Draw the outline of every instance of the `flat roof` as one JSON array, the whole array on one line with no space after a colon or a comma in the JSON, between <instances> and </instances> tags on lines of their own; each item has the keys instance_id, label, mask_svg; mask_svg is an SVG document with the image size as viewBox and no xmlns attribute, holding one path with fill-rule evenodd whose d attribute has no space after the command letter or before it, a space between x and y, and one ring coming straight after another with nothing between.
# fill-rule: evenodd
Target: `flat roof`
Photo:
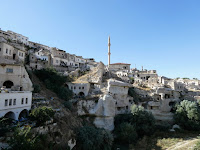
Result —
<instances>
[{"instance_id":1,"label":"flat roof","mask_svg":"<svg viewBox=\"0 0 200 150\"><path fill-rule=\"evenodd\" d=\"M130 65L132 64L122 63L114 63L112 64L109 65Z\"/></svg>"}]
</instances>

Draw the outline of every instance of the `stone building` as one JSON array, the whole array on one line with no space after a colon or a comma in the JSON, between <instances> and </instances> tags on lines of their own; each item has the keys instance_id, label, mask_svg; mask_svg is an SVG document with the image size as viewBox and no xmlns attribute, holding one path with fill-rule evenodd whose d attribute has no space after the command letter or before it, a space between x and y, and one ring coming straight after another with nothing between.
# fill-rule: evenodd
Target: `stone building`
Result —
<instances>
[{"instance_id":1,"label":"stone building","mask_svg":"<svg viewBox=\"0 0 200 150\"><path fill-rule=\"evenodd\" d=\"M30 60L29 64L32 69L38 69L38 70L49 67L51 64L51 59L50 52L47 50L38 50L40 51L33 52L29 54L29 62Z\"/></svg>"},{"instance_id":2,"label":"stone building","mask_svg":"<svg viewBox=\"0 0 200 150\"><path fill-rule=\"evenodd\" d=\"M32 87L32 83L23 65L17 64L10 64L0 63L0 88L1 86L0 93L0 117L6 117L11 118L17 120L28 115L28 111L31 109L32 99L32 92L30 92L34 89Z\"/></svg>"},{"instance_id":3,"label":"stone building","mask_svg":"<svg viewBox=\"0 0 200 150\"><path fill-rule=\"evenodd\" d=\"M89 82L82 83L78 83L72 82L74 83L67 83L68 88L73 91L74 95L77 96L81 97L88 96L89 90L90 90L90 86Z\"/></svg>"},{"instance_id":4,"label":"stone building","mask_svg":"<svg viewBox=\"0 0 200 150\"><path fill-rule=\"evenodd\" d=\"M12 40L17 42L22 43L26 45L29 45L29 38L18 33L8 30L7 33L8 34L9 34Z\"/></svg>"},{"instance_id":5,"label":"stone building","mask_svg":"<svg viewBox=\"0 0 200 150\"><path fill-rule=\"evenodd\" d=\"M122 63L114 63L109 65L109 70L112 71L126 70L130 71L130 65L132 64Z\"/></svg>"},{"instance_id":6,"label":"stone building","mask_svg":"<svg viewBox=\"0 0 200 150\"><path fill-rule=\"evenodd\" d=\"M20 49L12 46L12 45L2 42L0 42L0 58L2 58L15 61L24 62L26 56L24 55L26 55L26 51L24 49Z\"/></svg>"}]
</instances>

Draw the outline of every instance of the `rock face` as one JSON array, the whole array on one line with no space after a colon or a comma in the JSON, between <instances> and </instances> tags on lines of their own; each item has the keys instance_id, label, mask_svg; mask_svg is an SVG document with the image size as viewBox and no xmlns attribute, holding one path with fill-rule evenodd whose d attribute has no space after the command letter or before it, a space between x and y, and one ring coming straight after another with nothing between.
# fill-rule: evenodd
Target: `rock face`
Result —
<instances>
[{"instance_id":1,"label":"rock face","mask_svg":"<svg viewBox=\"0 0 200 150\"><path fill-rule=\"evenodd\" d=\"M116 100L114 100L112 96L108 95L104 95L104 97L98 101L98 102L94 109L90 111L90 114L95 114L93 115L97 116L94 121L94 123L97 127L102 128L104 128L108 130L113 130L114 128L114 124L115 108L115 104Z\"/></svg>"},{"instance_id":2,"label":"rock face","mask_svg":"<svg viewBox=\"0 0 200 150\"><path fill-rule=\"evenodd\" d=\"M128 96L128 90L131 86L130 84L115 80L111 79L107 81L107 87L104 92L100 97L97 103L96 104L94 100L82 100L78 102L78 114L81 115L90 115L95 116L94 123L97 127L102 128L104 128L108 130L113 130L114 128L114 119L115 115L127 112L130 109L131 103L133 99L132 98Z\"/></svg>"}]
</instances>

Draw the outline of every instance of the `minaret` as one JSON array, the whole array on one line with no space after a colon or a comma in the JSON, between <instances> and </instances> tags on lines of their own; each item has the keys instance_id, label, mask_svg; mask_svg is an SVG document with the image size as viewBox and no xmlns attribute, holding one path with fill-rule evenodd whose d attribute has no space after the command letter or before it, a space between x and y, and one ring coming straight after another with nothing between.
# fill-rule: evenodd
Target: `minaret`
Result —
<instances>
[{"instance_id":1,"label":"minaret","mask_svg":"<svg viewBox=\"0 0 200 150\"><path fill-rule=\"evenodd\" d=\"M111 47L110 40L110 35L108 38L108 67L110 64L110 54L111 56L110 49L110 45Z\"/></svg>"}]
</instances>

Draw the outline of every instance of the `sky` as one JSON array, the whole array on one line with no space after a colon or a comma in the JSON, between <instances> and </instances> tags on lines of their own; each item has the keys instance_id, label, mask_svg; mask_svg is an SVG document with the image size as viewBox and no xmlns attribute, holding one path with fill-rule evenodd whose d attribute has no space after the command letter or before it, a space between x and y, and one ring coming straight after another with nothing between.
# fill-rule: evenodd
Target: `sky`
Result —
<instances>
[{"instance_id":1,"label":"sky","mask_svg":"<svg viewBox=\"0 0 200 150\"><path fill-rule=\"evenodd\" d=\"M111 63L130 63L132 68L136 66L139 70L143 65L144 69L153 70L157 70L158 75L166 76L172 78L181 77L200 78L200 69L199 65L200 49L200 0L19 0L0 0L0 28L3 30L10 30L19 33L28 37L30 41L36 42L53 47L56 47L66 51L66 52L87 58L95 58L96 61L101 61L107 65L108 61L108 37L110 34L111 40Z\"/></svg>"}]
</instances>

